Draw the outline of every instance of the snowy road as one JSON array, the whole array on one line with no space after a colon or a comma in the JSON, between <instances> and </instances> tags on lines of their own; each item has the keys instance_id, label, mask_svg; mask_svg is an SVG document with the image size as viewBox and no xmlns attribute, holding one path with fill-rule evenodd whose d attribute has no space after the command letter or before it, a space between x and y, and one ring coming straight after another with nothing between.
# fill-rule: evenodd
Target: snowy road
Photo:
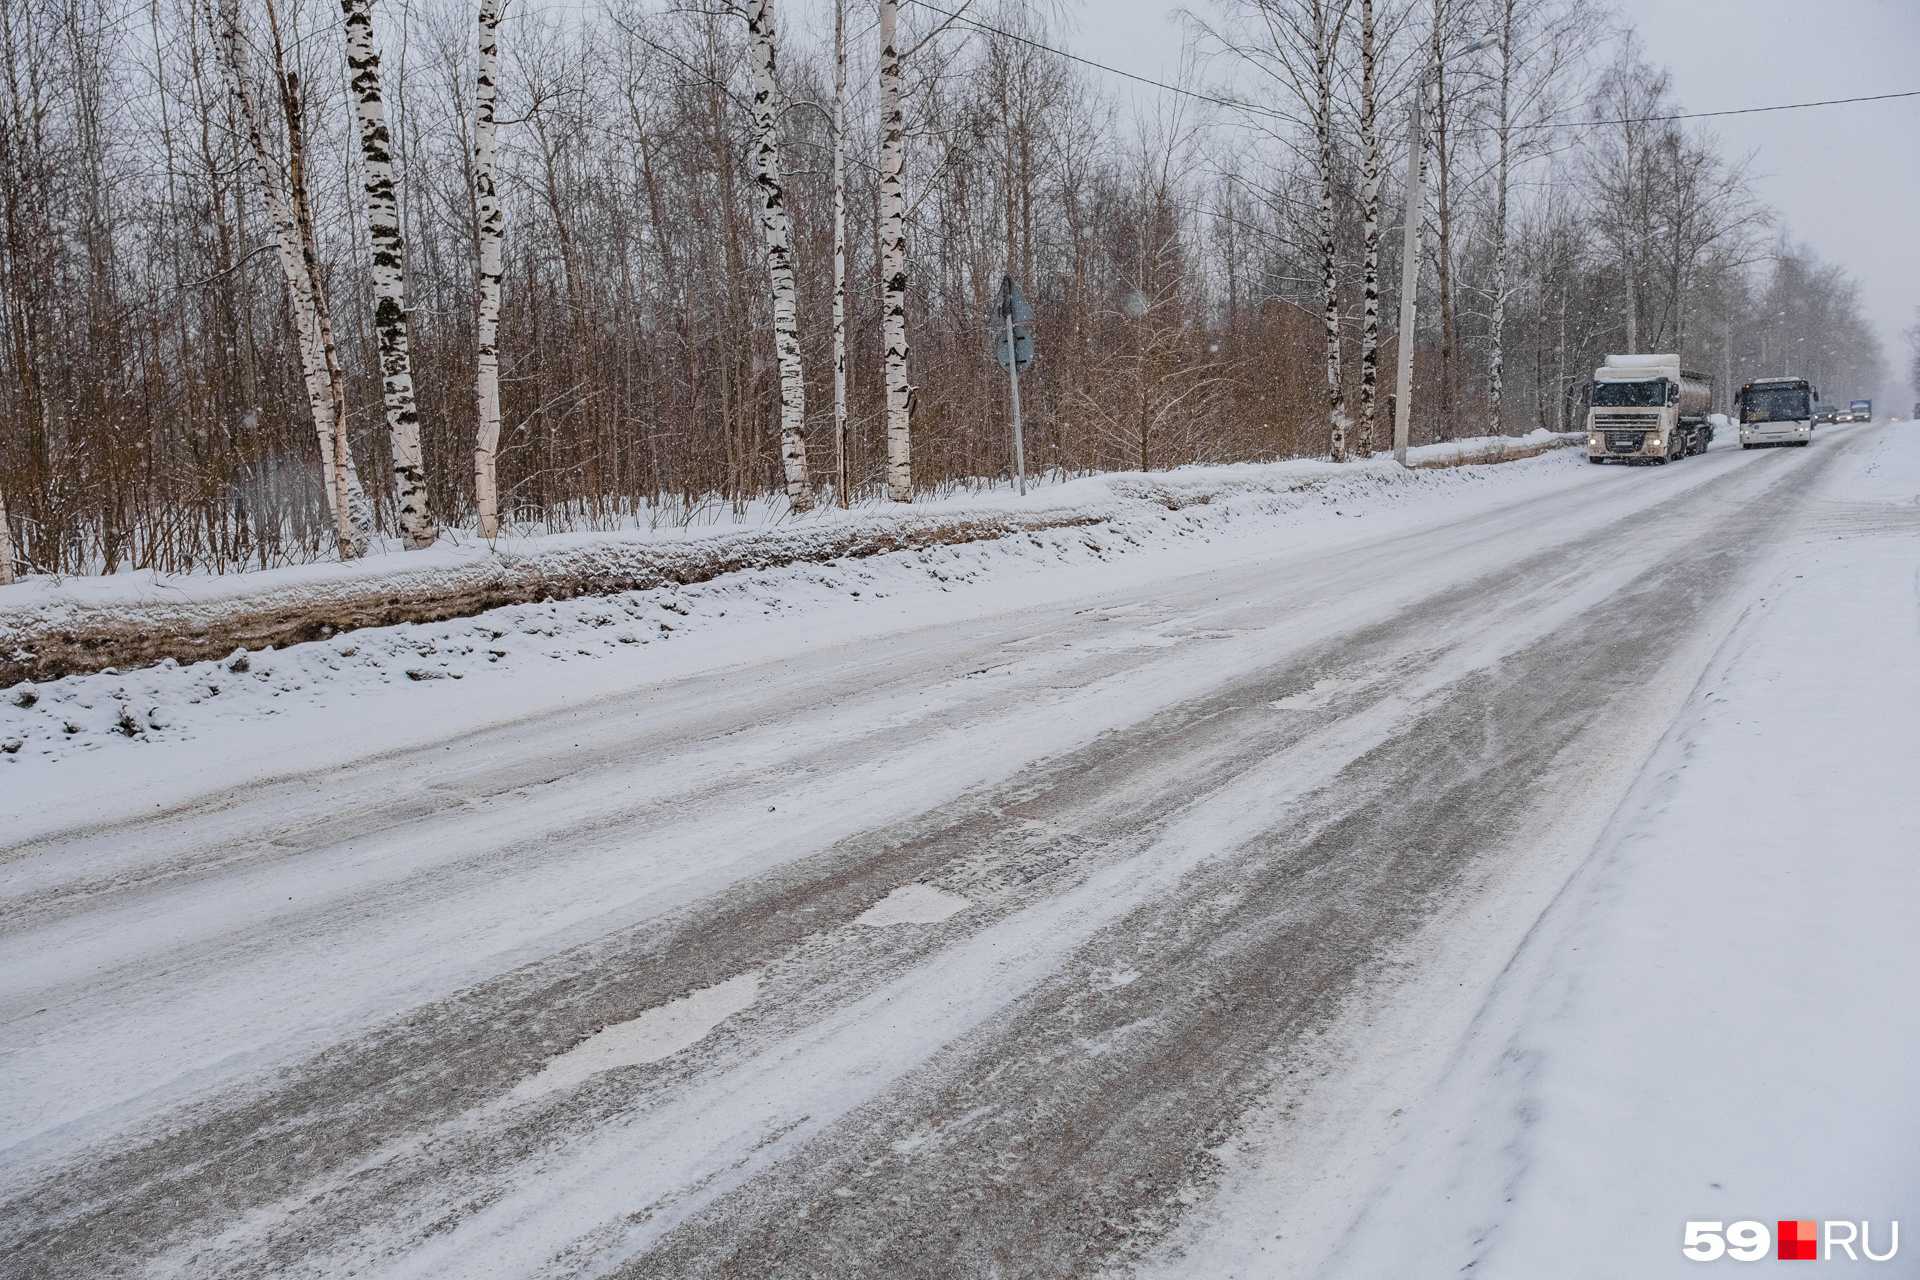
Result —
<instances>
[{"instance_id":1,"label":"snowy road","mask_svg":"<svg viewBox=\"0 0 1920 1280\"><path fill-rule=\"evenodd\" d=\"M1252 1122L1280 1126L1305 1083L1344 1073L1376 993L1432 988L1430 1034L1458 1036L1531 923L1586 856L1788 543L1831 512L1835 480L1890 458L1901 426L1831 432L1811 450L1727 450L1656 470L1589 468L1569 450L1519 464L1485 492L1281 531L1250 518L1206 542L949 593L855 625L830 618L676 658L673 679L625 680L547 713L409 735L363 764L262 770L262 782L221 792L185 749L143 768L156 816L87 825L118 802L114 777L5 804L29 840L0 852L0 1111L0 1267L10 1275L621 1276L1087 1276L1163 1248L1235 1172L1219 1153Z\"/></svg>"}]
</instances>

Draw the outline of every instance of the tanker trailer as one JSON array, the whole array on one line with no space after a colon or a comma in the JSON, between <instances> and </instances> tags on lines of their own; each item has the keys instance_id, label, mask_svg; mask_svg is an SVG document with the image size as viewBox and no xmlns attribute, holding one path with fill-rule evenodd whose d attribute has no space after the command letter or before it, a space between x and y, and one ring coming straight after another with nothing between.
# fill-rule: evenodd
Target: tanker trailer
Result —
<instances>
[{"instance_id":1,"label":"tanker trailer","mask_svg":"<svg viewBox=\"0 0 1920 1280\"><path fill-rule=\"evenodd\" d=\"M1590 462L1663 463L1705 451L1713 436L1708 417L1712 401L1712 375L1682 369L1678 354L1609 355L1595 374L1588 393L1588 456Z\"/></svg>"}]
</instances>

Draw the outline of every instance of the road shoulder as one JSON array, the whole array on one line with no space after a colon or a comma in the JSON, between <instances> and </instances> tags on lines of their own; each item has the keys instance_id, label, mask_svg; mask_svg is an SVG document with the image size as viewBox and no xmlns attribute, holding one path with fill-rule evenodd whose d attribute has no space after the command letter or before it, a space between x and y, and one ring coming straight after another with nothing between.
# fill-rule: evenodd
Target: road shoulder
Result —
<instances>
[{"instance_id":1,"label":"road shoulder","mask_svg":"<svg viewBox=\"0 0 1920 1280\"><path fill-rule=\"evenodd\" d=\"M1213 1209L1197 1219L1153 1270L1178 1276L1387 1275L1421 1258L1423 1272L1522 1277L1687 1273L1679 1247L1687 1220L1867 1219L1880 1234L1910 1206L1920 1148L1920 1108L1909 1079L1920 1041L1920 1008L1910 998L1920 947L1911 923L1920 907L1920 819L1901 801L1920 758L1920 619L1915 570L1920 550L1920 436L1883 433L1853 441L1760 580L1605 829L1543 913L1526 914L1528 894L1491 886L1428 936L1429 956L1409 958L1391 998L1360 1002L1322 1080L1277 1105L1224 1156L1236 1169ZM1546 842L1526 851L1536 897L1560 855ZM1538 922L1502 954L1518 918Z\"/></svg>"}]
</instances>

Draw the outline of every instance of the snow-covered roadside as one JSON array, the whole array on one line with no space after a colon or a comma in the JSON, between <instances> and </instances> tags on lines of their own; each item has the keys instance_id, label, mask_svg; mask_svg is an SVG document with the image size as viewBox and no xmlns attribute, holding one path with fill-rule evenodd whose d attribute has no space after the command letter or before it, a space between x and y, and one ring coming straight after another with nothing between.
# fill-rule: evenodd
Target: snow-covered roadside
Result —
<instances>
[{"instance_id":1,"label":"snow-covered roadside","mask_svg":"<svg viewBox=\"0 0 1920 1280\"><path fill-rule=\"evenodd\" d=\"M349 759L546 708L764 656L786 645L815 645L1035 601L1058 600L1062 568L1072 569L1075 589L1258 555L1323 548L1468 506L1495 503L1590 481L1573 450L1557 450L1518 462L1405 472L1388 463L1337 470L1324 464L1294 463L1100 478L1108 493L1151 482L1119 519L974 542L726 574L703 583L510 606L447 622L364 628L325 640L201 661L16 685L0 694L0 775L8 780L0 819L56 810L73 798L118 805L142 778L166 778L166 788L125 811L175 802L197 776L201 788ZM1469 441L1433 448L1438 457L1475 449Z\"/></svg>"},{"instance_id":2,"label":"snow-covered roadside","mask_svg":"<svg viewBox=\"0 0 1920 1280\"><path fill-rule=\"evenodd\" d=\"M116 668L205 660L238 647L286 646L363 628L465 617L506 605L700 583L726 574L1016 536L1257 495L1299 503L1404 485L1413 477L1383 458L1339 467L1313 460L1179 469L1163 473L1114 473L1038 486L1025 498L992 488L909 505L820 510L796 520L760 503L727 528L677 526L503 539L490 546L451 534L440 545L421 552L225 575L161 575L145 572L74 578L30 577L0 593L0 685ZM1474 438L1414 450L1413 465L1426 469L1514 460L1572 441L1538 430L1525 438Z\"/></svg>"},{"instance_id":3,"label":"snow-covered roadside","mask_svg":"<svg viewBox=\"0 0 1920 1280\"><path fill-rule=\"evenodd\" d=\"M1885 1274L1914 1274L1913 1228L1920 1209L1920 1093L1912 1085L1920 1048L1919 818L1908 798L1920 748L1920 432L1883 428L1836 467L1767 581L1718 651L1605 833L1538 919L1456 918L1454 937L1526 932L1490 982L1462 987L1379 1009L1380 1024L1355 1032L1364 1060L1332 1075L1266 1130L1230 1145L1228 1186L1151 1273L1187 1277L1440 1275L1602 1277L1692 1274L1681 1247L1686 1222L1869 1222L1873 1251L1885 1254L1896 1219L1910 1237Z\"/></svg>"}]
</instances>

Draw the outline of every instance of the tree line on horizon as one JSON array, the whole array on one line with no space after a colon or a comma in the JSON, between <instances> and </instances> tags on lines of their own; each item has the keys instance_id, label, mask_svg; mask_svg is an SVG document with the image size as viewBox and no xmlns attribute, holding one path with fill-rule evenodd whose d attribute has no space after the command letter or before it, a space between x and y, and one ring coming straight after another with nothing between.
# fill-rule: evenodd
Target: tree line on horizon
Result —
<instances>
[{"instance_id":1,"label":"tree line on horizon","mask_svg":"<svg viewBox=\"0 0 1920 1280\"><path fill-rule=\"evenodd\" d=\"M20 573L235 571L474 536L683 523L925 494L1011 474L1006 377L990 357L989 312L1004 273L1033 300L1038 359L1022 383L1028 468L1058 475L1308 456L1353 459L1389 447L1411 95L1427 84L1413 441L1578 427L1584 384L1606 352L1675 350L1728 386L1761 373L1801 373L1830 397L1873 394L1886 369L1851 278L1788 236L1749 187L1748 162L1683 113L1670 78L1603 9L1570 0L1222 0L1191 21L1180 89L1122 101L1106 73L1074 60L1059 12L1016 0L829 0L661 5L631 0L542 9L526 1L0 0L0 582Z\"/></svg>"}]
</instances>

